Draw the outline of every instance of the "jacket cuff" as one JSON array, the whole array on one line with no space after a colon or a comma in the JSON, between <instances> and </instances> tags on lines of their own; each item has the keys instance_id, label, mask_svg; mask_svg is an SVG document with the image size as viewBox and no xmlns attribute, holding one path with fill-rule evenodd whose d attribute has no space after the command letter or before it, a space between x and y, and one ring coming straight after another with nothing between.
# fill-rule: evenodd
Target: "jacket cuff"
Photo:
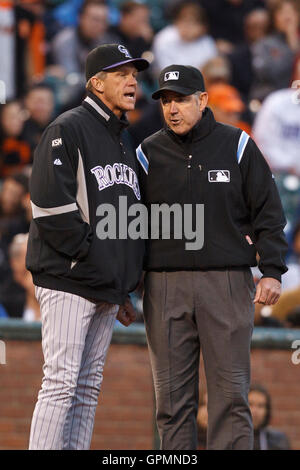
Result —
<instances>
[{"instance_id":1,"label":"jacket cuff","mask_svg":"<svg viewBox=\"0 0 300 470\"><path fill-rule=\"evenodd\" d=\"M281 271L278 270L271 267L270 268L266 267L264 270L264 272L262 278L273 278L277 280L281 283L281 278L282 274Z\"/></svg>"}]
</instances>

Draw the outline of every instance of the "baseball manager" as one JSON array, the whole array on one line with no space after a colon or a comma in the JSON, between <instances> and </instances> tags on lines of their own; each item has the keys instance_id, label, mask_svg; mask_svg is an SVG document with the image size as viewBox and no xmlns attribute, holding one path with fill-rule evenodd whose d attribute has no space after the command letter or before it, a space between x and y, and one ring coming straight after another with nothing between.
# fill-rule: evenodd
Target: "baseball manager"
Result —
<instances>
[{"instance_id":1,"label":"baseball manager","mask_svg":"<svg viewBox=\"0 0 300 470\"><path fill-rule=\"evenodd\" d=\"M137 72L148 67L148 62L140 58L132 58L128 50L121 44L101 45L90 52L86 64L87 96L80 106L61 115L46 128L35 153L30 188L33 216L30 231L27 255L27 268L31 271L41 309L42 323L42 342L44 358L44 376L32 419L29 449L89 449L91 441L94 419L105 359L117 313L123 324L129 325L134 318L135 313L127 295L136 287L142 272L143 241L126 239L100 239L96 233L97 209L102 203L117 206L119 197L125 196L129 205L139 202L140 198L135 153L127 144L122 131L128 125L124 112L134 109L136 96Z\"/></svg>"}]
</instances>

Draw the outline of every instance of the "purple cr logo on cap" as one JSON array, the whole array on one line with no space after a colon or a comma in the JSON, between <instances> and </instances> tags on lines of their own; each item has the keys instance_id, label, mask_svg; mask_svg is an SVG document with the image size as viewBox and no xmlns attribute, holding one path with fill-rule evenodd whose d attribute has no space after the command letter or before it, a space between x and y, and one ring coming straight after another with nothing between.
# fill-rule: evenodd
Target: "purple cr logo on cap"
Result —
<instances>
[{"instance_id":1,"label":"purple cr logo on cap","mask_svg":"<svg viewBox=\"0 0 300 470\"><path fill-rule=\"evenodd\" d=\"M133 58L132 57L129 52L123 45L119 45L118 47L119 51L125 55L125 57L129 58Z\"/></svg>"}]
</instances>

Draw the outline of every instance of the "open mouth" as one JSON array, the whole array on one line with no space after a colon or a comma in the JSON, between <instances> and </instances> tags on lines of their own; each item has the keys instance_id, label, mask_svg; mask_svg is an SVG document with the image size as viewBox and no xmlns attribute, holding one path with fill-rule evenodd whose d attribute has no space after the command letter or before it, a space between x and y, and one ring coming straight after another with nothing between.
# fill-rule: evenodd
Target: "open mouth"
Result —
<instances>
[{"instance_id":1,"label":"open mouth","mask_svg":"<svg viewBox=\"0 0 300 470\"><path fill-rule=\"evenodd\" d=\"M124 95L127 99L134 100L135 98L135 93L133 92L128 92L130 93L125 93Z\"/></svg>"}]
</instances>

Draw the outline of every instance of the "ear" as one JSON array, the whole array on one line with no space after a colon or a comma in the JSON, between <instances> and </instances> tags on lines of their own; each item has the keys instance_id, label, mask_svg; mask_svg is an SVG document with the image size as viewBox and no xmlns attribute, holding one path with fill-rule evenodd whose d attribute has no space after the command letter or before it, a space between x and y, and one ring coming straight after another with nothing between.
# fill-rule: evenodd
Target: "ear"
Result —
<instances>
[{"instance_id":1,"label":"ear","mask_svg":"<svg viewBox=\"0 0 300 470\"><path fill-rule=\"evenodd\" d=\"M92 84L94 89L100 93L103 93L104 89L104 81L96 77L92 77L91 80Z\"/></svg>"},{"instance_id":2,"label":"ear","mask_svg":"<svg viewBox=\"0 0 300 470\"><path fill-rule=\"evenodd\" d=\"M204 110L207 105L208 101L208 94L207 92L203 92L203 94L202 92L199 98L199 103L201 113L203 110L204 112Z\"/></svg>"}]
</instances>

